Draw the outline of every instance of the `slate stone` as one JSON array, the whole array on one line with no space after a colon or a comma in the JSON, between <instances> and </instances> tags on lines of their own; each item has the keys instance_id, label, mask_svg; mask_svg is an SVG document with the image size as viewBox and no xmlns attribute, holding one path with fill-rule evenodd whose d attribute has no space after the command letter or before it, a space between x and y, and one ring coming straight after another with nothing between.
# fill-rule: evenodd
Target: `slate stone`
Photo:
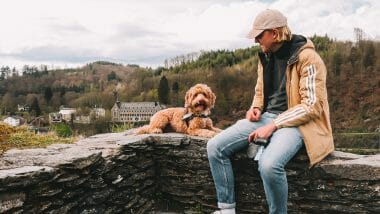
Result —
<instances>
[{"instance_id":1,"label":"slate stone","mask_svg":"<svg viewBox=\"0 0 380 214\"><path fill-rule=\"evenodd\" d=\"M123 133L118 133L95 135L73 144L55 144L42 149L9 150L0 157L0 213L127 213L206 213L215 210L217 203L214 184L209 167L206 148L208 139L175 133L144 135L135 135L133 130ZM304 148L290 161L286 168L289 186L289 196L288 209L290 213L380 213L380 154L366 156L340 152L334 152L323 161L311 169L308 165L308 158ZM236 154L231 158L234 171L238 213L267 213L268 209L261 179L258 170L257 162L247 157L245 150Z\"/></svg>"}]
</instances>

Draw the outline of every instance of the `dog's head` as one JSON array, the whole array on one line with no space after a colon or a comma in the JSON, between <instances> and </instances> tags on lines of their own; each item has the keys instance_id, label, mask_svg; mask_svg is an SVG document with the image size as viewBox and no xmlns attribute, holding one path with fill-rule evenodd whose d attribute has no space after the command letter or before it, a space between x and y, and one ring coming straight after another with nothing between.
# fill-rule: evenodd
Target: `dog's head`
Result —
<instances>
[{"instance_id":1,"label":"dog's head","mask_svg":"<svg viewBox=\"0 0 380 214\"><path fill-rule=\"evenodd\" d=\"M211 109L214 107L216 96L208 86L204 84L197 84L189 89L186 93L185 100L185 108L187 108L193 113L202 113L209 114Z\"/></svg>"}]
</instances>

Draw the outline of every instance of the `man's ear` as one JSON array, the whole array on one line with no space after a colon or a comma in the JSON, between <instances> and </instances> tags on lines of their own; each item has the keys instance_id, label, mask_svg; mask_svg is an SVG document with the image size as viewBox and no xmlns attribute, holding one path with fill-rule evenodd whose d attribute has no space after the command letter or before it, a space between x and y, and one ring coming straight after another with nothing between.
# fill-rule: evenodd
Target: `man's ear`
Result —
<instances>
[{"instance_id":1,"label":"man's ear","mask_svg":"<svg viewBox=\"0 0 380 214\"><path fill-rule=\"evenodd\" d=\"M279 33L278 29L274 28L273 30L272 28L272 36L274 40L277 39L277 38L279 34Z\"/></svg>"}]
</instances>

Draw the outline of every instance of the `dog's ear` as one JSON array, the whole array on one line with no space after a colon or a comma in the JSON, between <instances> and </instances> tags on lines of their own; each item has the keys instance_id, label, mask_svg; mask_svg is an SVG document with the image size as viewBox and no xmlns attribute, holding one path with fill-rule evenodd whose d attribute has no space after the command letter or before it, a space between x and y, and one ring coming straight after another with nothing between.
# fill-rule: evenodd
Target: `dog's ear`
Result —
<instances>
[{"instance_id":1,"label":"dog's ear","mask_svg":"<svg viewBox=\"0 0 380 214\"><path fill-rule=\"evenodd\" d=\"M207 98L208 98L210 103L209 102L210 109L214 108L215 103L216 99L216 95L212 92L211 88L205 84L201 84L200 87L201 85L202 90L205 94Z\"/></svg>"},{"instance_id":2,"label":"dog's ear","mask_svg":"<svg viewBox=\"0 0 380 214\"><path fill-rule=\"evenodd\" d=\"M185 103L184 107L187 108L191 105L191 98L193 94L192 92L193 92L192 88L191 88L186 92L185 99Z\"/></svg>"},{"instance_id":3,"label":"dog's ear","mask_svg":"<svg viewBox=\"0 0 380 214\"><path fill-rule=\"evenodd\" d=\"M216 95L212 92L211 88L208 87L207 93L210 100L210 109L214 108L215 103L216 99Z\"/></svg>"}]
</instances>

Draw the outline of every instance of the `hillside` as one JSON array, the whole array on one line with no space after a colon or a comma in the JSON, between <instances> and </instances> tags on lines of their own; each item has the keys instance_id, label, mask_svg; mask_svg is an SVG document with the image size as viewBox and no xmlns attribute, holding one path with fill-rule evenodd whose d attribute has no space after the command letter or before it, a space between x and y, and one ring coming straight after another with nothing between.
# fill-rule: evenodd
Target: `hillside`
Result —
<instances>
[{"instance_id":1,"label":"hillside","mask_svg":"<svg viewBox=\"0 0 380 214\"><path fill-rule=\"evenodd\" d=\"M160 67L156 69L142 68L135 65L126 66L104 62L95 62L78 69L55 70L49 71L30 71L21 76L15 76L0 80L0 110L7 113L16 112L18 104L31 104L36 97L43 115L58 110L59 106L79 107L85 109L95 105L110 109L114 102L114 91L118 94L122 101L154 101L159 99L158 89L160 80L163 76L167 78L170 90L168 101L168 106L182 106L184 94L188 88L197 83L206 83L213 89L217 96L213 117L219 127L225 127L237 119L243 117L246 109L250 106L257 77L257 46L252 48L230 51L224 50L204 52L195 60L184 62L177 66L168 68ZM315 42L317 50L324 60L328 69L327 85L328 89L332 124L335 132L370 132L380 129L380 60L378 60L380 52L380 42L370 41L361 41L357 43L336 41L326 37L315 36L311 39Z\"/></svg>"}]
</instances>

